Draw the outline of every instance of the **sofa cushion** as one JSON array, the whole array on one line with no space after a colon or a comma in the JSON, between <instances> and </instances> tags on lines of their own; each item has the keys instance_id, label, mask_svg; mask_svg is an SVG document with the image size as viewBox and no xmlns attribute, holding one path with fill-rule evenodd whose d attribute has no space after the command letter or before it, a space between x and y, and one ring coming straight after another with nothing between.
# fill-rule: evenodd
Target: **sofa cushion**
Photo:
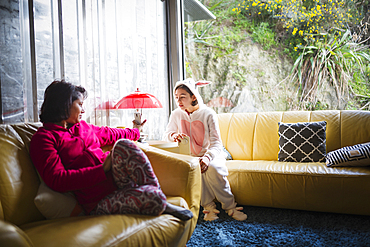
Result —
<instances>
[{"instance_id":1,"label":"sofa cushion","mask_svg":"<svg viewBox=\"0 0 370 247\"><path fill-rule=\"evenodd\" d=\"M20 226L31 240L34 246L52 246L56 247L75 246L82 246L89 247L98 246L102 247L121 246L184 246L183 239L185 235L190 234L186 231L191 226L191 221L183 221L168 214L163 214L160 216L153 216L130 214L124 215L104 215L94 216L72 217L36 222ZM180 197L172 197L168 196L168 201L173 204L187 208L189 207L185 200ZM189 239L186 235L184 239Z\"/></svg>"},{"instance_id":2,"label":"sofa cushion","mask_svg":"<svg viewBox=\"0 0 370 247\"><path fill-rule=\"evenodd\" d=\"M356 144L358 145L344 147L328 153L327 156L326 160L326 164L328 167L337 166L370 166L370 142L366 142L368 143Z\"/></svg>"},{"instance_id":3,"label":"sofa cushion","mask_svg":"<svg viewBox=\"0 0 370 247\"><path fill-rule=\"evenodd\" d=\"M0 210L0 218L17 225L44 219L43 215L38 210L34 203L34 199L38 189L40 182L34 167L31 161L28 151L29 141L31 138L33 133L37 131L37 127L35 125L27 124L19 124L15 125L0 125ZM21 134L17 133L22 129L27 129Z\"/></svg>"},{"instance_id":4,"label":"sofa cushion","mask_svg":"<svg viewBox=\"0 0 370 247\"><path fill-rule=\"evenodd\" d=\"M279 127L278 133L279 135L279 148L278 159L279 161L294 162L325 162L326 150L326 121L321 121L319 122L291 123L284 123L280 122L278 123Z\"/></svg>"},{"instance_id":5,"label":"sofa cushion","mask_svg":"<svg viewBox=\"0 0 370 247\"><path fill-rule=\"evenodd\" d=\"M36 196L34 200L36 206L45 218L50 219L54 219L67 217L78 216L84 215L82 207L78 203L72 194L68 193L60 193L55 191L51 189L42 181L40 185Z\"/></svg>"},{"instance_id":6,"label":"sofa cushion","mask_svg":"<svg viewBox=\"0 0 370 247\"><path fill-rule=\"evenodd\" d=\"M261 161L232 160L225 162L229 172L228 179L236 202L241 205L259 206L305 210L370 215L370 172L370 167L328 167L323 163L301 162L303 163L272 161Z\"/></svg>"}]
</instances>

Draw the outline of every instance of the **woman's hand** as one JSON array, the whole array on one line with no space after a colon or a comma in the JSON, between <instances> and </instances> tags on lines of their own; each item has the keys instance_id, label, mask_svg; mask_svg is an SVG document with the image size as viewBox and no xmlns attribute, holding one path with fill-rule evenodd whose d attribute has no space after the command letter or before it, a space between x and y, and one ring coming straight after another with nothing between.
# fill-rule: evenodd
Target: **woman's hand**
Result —
<instances>
[{"instance_id":1,"label":"woman's hand","mask_svg":"<svg viewBox=\"0 0 370 247\"><path fill-rule=\"evenodd\" d=\"M186 134L182 133L175 133L170 136L173 138L174 138L174 142L181 142L181 139L187 136Z\"/></svg>"},{"instance_id":2,"label":"woman's hand","mask_svg":"<svg viewBox=\"0 0 370 247\"><path fill-rule=\"evenodd\" d=\"M147 120L146 119L141 123L137 123L136 120L133 120L133 128L135 128L139 130L141 133L142 131L142 129Z\"/></svg>"},{"instance_id":3,"label":"woman's hand","mask_svg":"<svg viewBox=\"0 0 370 247\"><path fill-rule=\"evenodd\" d=\"M201 169L201 173L203 173L207 171L209 166L209 162L210 162L208 158L204 157L200 157L202 158L199 158L200 167Z\"/></svg>"},{"instance_id":4,"label":"woman's hand","mask_svg":"<svg viewBox=\"0 0 370 247\"><path fill-rule=\"evenodd\" d=\"M107 160L109 161L103 163L102 166L103 164L103 168L105 173L109 171L111 168L112 163L111 160Z\"/></svg>"}]
</instances>

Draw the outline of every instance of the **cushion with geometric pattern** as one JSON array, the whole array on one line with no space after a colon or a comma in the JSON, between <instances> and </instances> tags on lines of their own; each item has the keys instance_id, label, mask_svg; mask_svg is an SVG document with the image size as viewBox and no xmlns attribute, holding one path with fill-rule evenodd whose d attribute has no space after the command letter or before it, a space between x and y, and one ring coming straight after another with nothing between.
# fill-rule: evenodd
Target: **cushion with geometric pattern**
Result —
<instances>
[{"instance_id":1,"label":"cushion with geometric pattern","mask_svg":"<svg viewBox=\"0 0 370 247\"><path fill-rule=\"evenodd\" d=\"M366 142L368 143L356 144L358 145L343 147L343 148L332 151L327 154L326 163L327 167L342 166L370 166L370 142Z\"/></svg>"},{"instance_id":2,"label":"cushion with geometric pattern","mask_svg":"<svg viewBox=\"0 0 370 247\"><path fill-rule=\"evenodd\" d=\"M223 146L223 150L224 154L226 160L233 160L233 159L229 151Z\"/></svg>"},{"instance_id":3,"label":"cushion with geometric pattern","mask_svg":"<svg viewBox=\"0 0 370 247\"><path fill-rule=\"evenodd\" d=\"M325 162L326 158L326 121L322 121L318 122L290 123L284 123L280 122L278 123L279 127L278 133L279 135L279 147L278 160L288 162Z\"/></svg>"}]
</instances>

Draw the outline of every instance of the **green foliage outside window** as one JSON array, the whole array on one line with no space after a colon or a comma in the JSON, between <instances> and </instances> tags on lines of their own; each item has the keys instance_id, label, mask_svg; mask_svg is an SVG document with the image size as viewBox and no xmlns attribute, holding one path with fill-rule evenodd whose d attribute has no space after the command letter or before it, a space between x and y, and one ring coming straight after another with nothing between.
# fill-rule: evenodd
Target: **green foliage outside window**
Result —
<instances>
[{"instance_id":1,"label":"green foliage outside window","mask_svg":"<svg viewBox=\"0 0 370 247\"><path fill-rule=\"evenodd\" d=\"M292 108L313 110L317 108L318 103L316 98L317 92L324 81L328 81L335 90L339 101L354 105L353 99L358 102L360 106L369 108L370 100L369 70L370 56L366 38L363 34L367 32L367 23L363 29L359 26L365 22L366 7L370 1L338 0L294 0L290 1L278 0L261 1L257 0L246 0L236 6L233 11L248 18L264 19L268 17L274 19L276 23L282 24L285 30L284 39L289 40L290 52L296 60L289 79L297 86L299 99Z\"/></svg>"},{"instance_id":2,"label":"green foliage outside window","mask_svg":"<svg viewBox=\"0 0 370 247\"><path fill-rule=\"evenodd\" d=\"M199 0L216 15L217 19L212 21L190 22L186 24L185 30L187 37L194 37L187 42L195 42L199 56L208 47L212 47L216 53L214 58L225 56L232 57L238 52L235 48L239 42L248 36L261 45L263 49L280 54L285 54L292 58L294 66L289 78L285 82L293 82L297 89L297 98L290 109L326 109L324 105L317 100L316 95L325 80L335 89L339 101L344 101L344 109L370 109L370 58L369 54L370 0L289 0L247 0L243 1L211 0ZM191 68L187 66L187 70L191 75Z\"/></svg>"},{"instance_id":3,"label":"green foliage outside window","mask_svg":"<svg viewBox=\"0 0 370 247\"><path fill-rule=\"evenodd\" d=\"M349 0L293 0L289 1L285 0L270 0L266 1L252 0L246 0L241 3L237 4L233 11L246 17L252 19L265 19L272 18L277 22L282 23L286 31L286 38L290 38L293 42L295 51L299 50L297 44L312 44L316 42L321 38L325 36L342 36L346 30L358 24L363 16L361 5L359 7L359 1Z\"/></svg>"}]
</instances>

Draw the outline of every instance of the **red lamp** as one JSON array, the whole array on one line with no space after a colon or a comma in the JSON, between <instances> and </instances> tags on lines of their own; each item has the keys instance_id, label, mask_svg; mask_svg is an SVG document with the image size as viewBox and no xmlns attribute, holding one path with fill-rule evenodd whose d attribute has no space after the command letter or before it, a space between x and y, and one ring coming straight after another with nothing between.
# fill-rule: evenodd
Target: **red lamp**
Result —
<instances>
[{"instance_id":1,"label":"red lamp","mask_svg":"<svg viewBox=\"0 0 370 247\"><path fill-rule=\"evenodd\" d=\"M153 95L148 93L140 92L138 88L135 92L128 95L124 97L120 100L118 102L115 106L115 109L136 109L135 117L135 121L139 124L141 123L142 108L161 108L163 107L159 100L154 96ZM141 112L139 114L139 110L140 108Z\"/></svg>"}]
</instances>

